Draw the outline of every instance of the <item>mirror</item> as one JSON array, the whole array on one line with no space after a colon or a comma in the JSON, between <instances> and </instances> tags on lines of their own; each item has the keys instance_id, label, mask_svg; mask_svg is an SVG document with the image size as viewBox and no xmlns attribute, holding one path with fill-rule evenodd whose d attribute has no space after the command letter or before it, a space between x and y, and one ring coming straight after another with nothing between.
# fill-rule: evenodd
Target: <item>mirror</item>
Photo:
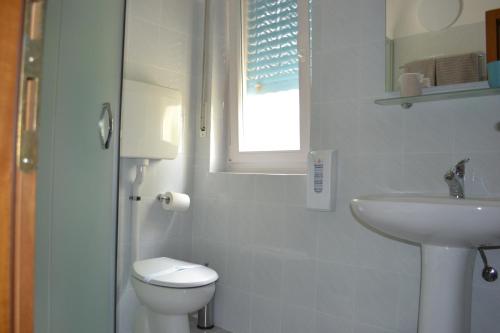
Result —
<instances>
[{"instance_id":1,"label":"mirror","mask_svg":"<svg viewBox=\"0 0 500 333\"><path fill-rule=\"evenodd\" d=\"M395 91L400 91L400 76L405 73L420 73L425 78L422 82L423 88L450 88L459 87L463 89L483 87L488 86L479 82L487 80L486 58L485 23L485 12L499 7L499 0L386 0L386 90L390 92Z\"/></svg>"}]
</instances>

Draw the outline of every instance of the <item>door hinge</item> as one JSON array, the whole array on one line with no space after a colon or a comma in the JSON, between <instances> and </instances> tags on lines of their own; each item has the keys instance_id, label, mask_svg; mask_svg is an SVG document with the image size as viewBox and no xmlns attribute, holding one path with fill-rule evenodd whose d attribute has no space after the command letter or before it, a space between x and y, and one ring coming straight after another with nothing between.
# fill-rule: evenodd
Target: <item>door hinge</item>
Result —
<instances>
[{"instance_id":1,"label":"door hinge","mask_svg":"<svg viewBox=\"0 0 500 333\"><path fill-rule=\"evenodd\" d=\"M18 145L17 143L18 167L24 172L30 172L36 169L38 161L38 148L37 131L39 107L40 79L42 65L41 60L42 56L43 38L43 28L45 1L37 0L39 1L27 0L25 10L22 57L20 78L18 124Z\"/></svg>"}]
</instances>

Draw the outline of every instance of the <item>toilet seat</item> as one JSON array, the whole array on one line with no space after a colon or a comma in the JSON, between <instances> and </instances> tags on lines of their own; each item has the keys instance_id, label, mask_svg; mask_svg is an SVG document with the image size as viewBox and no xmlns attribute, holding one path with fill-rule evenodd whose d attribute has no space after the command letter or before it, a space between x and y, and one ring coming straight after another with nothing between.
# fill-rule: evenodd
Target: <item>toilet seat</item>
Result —
<instances>
[{"instance_id":1,"label":"toilet seat","mask_svg":"<svg viewBox=\"0 0 500 333\"><path fill-rule=\"evenodd\" d=\"M145 283L162 287L179 288L192 288L204 286L215 282L218 278L218 274L212 269L205 266L169 258L163 257L138 261L133 264L133 276L137 279Z\"/></svg>"}]
</instances>

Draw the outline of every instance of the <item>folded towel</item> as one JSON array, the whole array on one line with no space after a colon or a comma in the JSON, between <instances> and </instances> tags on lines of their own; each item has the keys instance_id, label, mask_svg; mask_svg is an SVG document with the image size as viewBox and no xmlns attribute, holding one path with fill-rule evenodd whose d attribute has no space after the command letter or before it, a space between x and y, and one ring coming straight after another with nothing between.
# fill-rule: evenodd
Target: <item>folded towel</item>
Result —
<instances>
[{"instance_id":1,"label":"folded towel","mask_svg":"<svg viewBox=\"0 0 500 333\"><path fill-rule=\"evenodd\" d=\"M436 83L435 76L436 65L435 58L430 58L428 59L419 60L408 63L403 66L404 73L419 73L430 80L430 85L435 87Z\"/></svg>"},{"instance_id":2,"label":"folded towel","mask_svg":"<svg viewBox=\"0 0 500 333\"><path fill-rule=\"evenodd\" d=\"M438 86L471 82L477 82L482 80L483 76L482 69L480 63L481 57L479 53L468 53L465 54L450 56L436 58L436 83Z\"/></svg>"}]
</instances>

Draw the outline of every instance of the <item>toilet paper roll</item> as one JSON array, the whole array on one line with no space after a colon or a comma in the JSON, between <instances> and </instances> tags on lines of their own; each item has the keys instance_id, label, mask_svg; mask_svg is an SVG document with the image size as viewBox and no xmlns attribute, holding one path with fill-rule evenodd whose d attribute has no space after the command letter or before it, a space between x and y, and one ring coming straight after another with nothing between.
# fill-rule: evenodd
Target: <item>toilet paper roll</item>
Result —
<instances>
[{"instance_id":1,"label":"toilet paper roll","mask_svg":"<svg viewBox=\"0 0 500 333\"><path fill-rule=\"evenodd\" d=\"M163 197L162 204L162 208L169 211L184 212L188 210L190 205L190 198L187 194L172 192L166 192Z\"/></svg>"}]
</instances>

